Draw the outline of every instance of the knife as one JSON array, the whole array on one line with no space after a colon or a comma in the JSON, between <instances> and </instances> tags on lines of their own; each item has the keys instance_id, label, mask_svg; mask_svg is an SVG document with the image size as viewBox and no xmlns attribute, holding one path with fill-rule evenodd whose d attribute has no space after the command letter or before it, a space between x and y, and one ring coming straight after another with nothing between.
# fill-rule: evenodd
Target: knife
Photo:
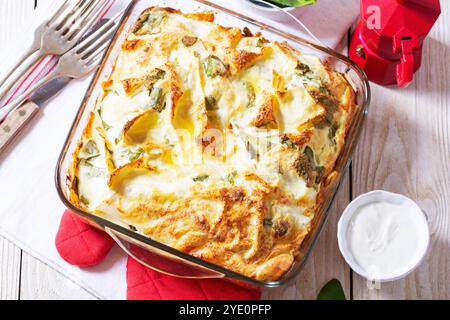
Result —
<instances>
[{"instance_id":1,"label":"knife","mask_svg":"<svg viewBox=\"0 0 450 320\"><path fill-rule=\"evenodd\" d=\"M66 85L73 79L68 77L60 77L51 81L33 93L27 102L26 102L18 108L10 113L7 117L0 125L0 154L8 147L19 133L32 119L38 112L49 100L66 87ZM103 19L90 30L86 34L80 41L87 37L109 20L110 19Z\"/></svg>"}]
</instances>

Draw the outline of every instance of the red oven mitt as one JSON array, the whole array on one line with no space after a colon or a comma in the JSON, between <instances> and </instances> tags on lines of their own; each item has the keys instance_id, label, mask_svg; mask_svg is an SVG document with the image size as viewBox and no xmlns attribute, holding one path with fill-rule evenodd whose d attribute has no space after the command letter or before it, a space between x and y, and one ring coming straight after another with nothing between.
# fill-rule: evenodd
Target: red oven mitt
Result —
<instances>
[{"instance_id":1,"label":"red oven mitt","mask_svg":"<svg viewBox=\"0 0 450 320\"><path fill-rule=\"evenodd\" d=\"M127 300L160 300L165 299L184 300L244 300L248 299L255 300L260 298L261 293L259 289L248 289L220 279L210 279L198 280L177 278L159 273L148 268L128 256L127 267ZM84 268L99 264L105 257L114 245L114 241L105 233L83 222L74 214L66 210L63 215L55 241L56 248L63 259L69 263Z\"/></svg>"},{"instance_id":2,"label":"red oven mitt","mask_svg":"<svg viewBox=\"0 0 450 320\"><path fill-rule=\"evenodd\" d=\"M63 214L55 241L57 250L61 257L70 264L83 268L94 266L101 262L109 252L115 243L113 239L106 234L106 233L83 222L74 214L67 210Z\"/></svg>"}]
</instances>

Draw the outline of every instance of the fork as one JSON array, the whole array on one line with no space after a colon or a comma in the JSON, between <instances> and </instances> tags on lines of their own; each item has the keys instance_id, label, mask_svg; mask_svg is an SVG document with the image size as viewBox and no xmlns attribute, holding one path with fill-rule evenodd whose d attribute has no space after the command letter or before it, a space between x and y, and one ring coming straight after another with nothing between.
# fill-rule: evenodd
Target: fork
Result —
<instances>
[{"instance_id":1,"label":"fork","mask_svg":"<svg viewBox=\"0 0 450 320\"><path fill-rule=\"evenodd\" d=\"M107 0L101 3L101 0L82 0L72 1L66 0L56 11L52 17L47 21L41 24L35 31L33 44L21 58L17 65L13 67L0 86L0 99L4 95L23 74L38 60L42 57L48 55L55 55L59 56L71 49L94 23L110 2L111 1ZM99 9L93 14L95 8Z\"/></svg>"},{"instance_id":2,"label":"fork","mask_svg":"<svg viewBox=\"0 0 450 320\"><path fill-rule=\"evenodd\" d=\"M9 103L0 109L0 123L13 111L19 107L27 98L30 94L52 80L59 77L66 77L75 79L84 77L96 68L103 56L104 51L108 46L116 28L113 28L116 19L122 16L125 9L120 11L106 23L89 36L82 40L70 50L61 57L56 67L50 73L30 87L26 91Z\"/></svg>"}]
</instances>

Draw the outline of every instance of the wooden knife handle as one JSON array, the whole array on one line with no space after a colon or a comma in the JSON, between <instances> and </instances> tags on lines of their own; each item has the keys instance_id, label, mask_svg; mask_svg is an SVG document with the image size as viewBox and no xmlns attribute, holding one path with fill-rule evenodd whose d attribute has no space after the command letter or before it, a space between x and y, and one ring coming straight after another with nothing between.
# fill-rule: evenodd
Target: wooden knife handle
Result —
<instances>
[{"instance_id":1,"label":"wooden knife handle","mask_svg":"<svg viewBox=\"0 0 450 320\"><path fill-rule=\"evenodd\" d=\"M26 102L26 103L10 113L3 123L0 124L0 153L2 153L18 134L33 117L39 109L38 105L32 102Z\"/></svg>"}]
</instances>

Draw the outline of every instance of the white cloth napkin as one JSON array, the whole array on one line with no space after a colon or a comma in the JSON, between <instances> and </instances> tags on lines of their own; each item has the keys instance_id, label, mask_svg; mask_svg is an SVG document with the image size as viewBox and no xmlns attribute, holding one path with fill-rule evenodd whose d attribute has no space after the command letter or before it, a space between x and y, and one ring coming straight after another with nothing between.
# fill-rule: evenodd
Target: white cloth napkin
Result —
<instances>
[{"instance_id":1,"label":"white cloth napkin","mask_svg":"<svg viewBox=\"0 0 450 320\"><path fill-rule=\"evenodd\" d=\"M124 299L126 295L126 257L116 246L100 266L81 270L68 264L59 257L54 245L54 240L64 208L57 195L54 180L55 164L71 124L91 79L89 78L73 81L45 107L32 124L19 138L8 153L0 156L0 235L8 239L30 254L62 273L94 295L103 299ZM318 0L317 4L302 11L300 18L324 43L332 47L336 46L342 37L357 17L359 8L358 0ZM0 79L15 62L16 52L22 52L31 40L28 35L1 49L0 56L1 66ZM35 15L21 34L31 35L35 27L43 21L59 1L55 0L40 0ZM21 88L41 77L56 61L48 58L41 62ZM242 2L226 0L214 0L219 4L244 13L253 14ZM117 0L108 17L129 2ZM297 26L285 26L275 22L274 25L292 32L300 32Z\"/></svg>"}]
</instances>

